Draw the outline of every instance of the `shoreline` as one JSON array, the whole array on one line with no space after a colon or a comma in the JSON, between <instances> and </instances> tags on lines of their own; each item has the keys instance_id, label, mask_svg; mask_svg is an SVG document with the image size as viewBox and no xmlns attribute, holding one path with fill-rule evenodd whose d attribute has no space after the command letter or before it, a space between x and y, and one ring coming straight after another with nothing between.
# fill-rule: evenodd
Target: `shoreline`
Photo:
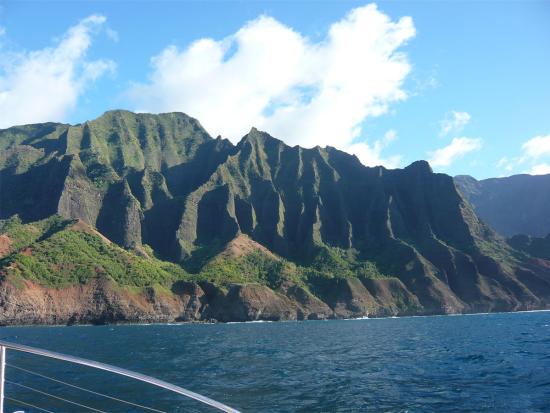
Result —
<instances>
[{"instance_id":1,"label":"shoreline","mask_svg":"<svg viewBox=\"0 0 550 413\"><path fill-rule=\"evenodd\" d=\"M509 311L471 313L435 314L373 317L364 316L351 318L331 318L315 320L264 320L234 321L224 322L218 321L214 322L204 321L161 322L156 322L150 323L146 322L142 323L136 322L122 322L95 324L22 324L4 325L0 326L0 331L5 328L20 328L24 327L31 328L38 328L43 327L47 328L72 327L94 327L117 326L170 326L193 325L222 325L245 324L264 324L287 323L316 322L345 321L355 321L378 320L394 319L417 318L442 317L478 316L489 315L532 313L550 312L550 308L545 309Z\"/></svg>"}]
</instances>

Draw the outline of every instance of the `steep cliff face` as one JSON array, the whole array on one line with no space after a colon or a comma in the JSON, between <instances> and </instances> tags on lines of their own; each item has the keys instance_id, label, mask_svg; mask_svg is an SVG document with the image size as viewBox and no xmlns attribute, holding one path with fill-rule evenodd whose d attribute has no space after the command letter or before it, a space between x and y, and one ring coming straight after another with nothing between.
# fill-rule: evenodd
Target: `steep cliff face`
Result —
<instances>
[{"instance_id":1,"label":"steep cliff face","mask_svg":"<svg viewBox=\"0 0 550 413\"><path fill-rule=\"evenodd\" d=\"M188 196L178 234L181 260L212 242L225 243L242 231L278 254L306 265L325 247L356 252L358 258L373 262L385 273L397 276L419 300L424 310L430 312L454 312L541 305L539 298L516 276L522 265L507 245L491 229L478 219L471 207L457 190L451 177L433 173L427 162L419 161L402 170L387 170L383 168L366 168L354 157L331 148L292 148L262 132L253 129L239 144L236 152L217 168L211 178ZM530 269L532 276L548 287L547 270ZM549 290L545 286L540 293L547 298Z\"/></svg>"},{"instance_id":2,"label":"steep cliff face","mask_svg":"<svg viewBox=\"0 0 550 413\"><path fill-rule=\"evenodd\" d=\"M454 177L455 181L461 192L473 205L477 215L503 236L510 237L521 234L537 237L543 237L550 234L550 215L547 210L550 203L550 175L538 175L534 176L524 174L501 178L495 178L480 180L465 175Z\"/></svg>"},{"instance_id":3,"label":"steep cliff face","mask_svg":"<svg viewBox=\"0 0 550 413\"><path fill-rule=\"evenodd\" d=\"M153 115L114 111L81 125L42 124L0 130L0 220L17 215L26 223L57 215L67 219L78 219L128 251L109 249L113 262L133 262L134 258L156 275L152 279L131 266L109 265L97 274L122 286L152 287L159 279L170 292L158 299L172 309L167 319L214 319L223 320L321 318L377 315L446 313L544 308L550 304L550 270L547 262L516 251L481 221L448 175L434 173L426 162L420 160L403 169L367 168L357 158L333 148L294 148L254 128L235 146L222 138L211 139L196 120L179 113ZM56 268L66 268L60 260L21 255L24 247L47 252L46 243L76 242L74 232L58 228L23 246L2 241L5 258L1 261L7 289L16 274L45 288L72 288L70 295L98 289L93 271L75 278L70 269L56 276ZM170 289L179 282L192 283L194 318L180 304L181 298ZM121 320L139 320L131 303L148 295L142 291L135 296L116 296L128 305ZM91 246L99 258L104 248L91 239L78 239L81 246ZM161 317L156 309L149 305L143 314ZM72 257L83 262L88 270L92 264L83 257ZM12 289L5 296L23 294ZM11 240L8 229L2 234ZM67 285L77 282L80 289ZM100 318L101 310L91 311Z\"/></svg>"},{"instance_id":4,"label":"steep cliff face","mask_svg":"<svg viewBox=\"0 0 550 413\"><path fill-rule=\"evenodd\" d=\"M199 283L183 281L175 284L170 292L149 287L137 292L120 286L105 278L95 278L86 283L57 288L47 287L28 280L13 282L8 279L0 283L0 325L44 324L49 325L74 324L195 322L206 322L253 321L257 320L274 321L313 320L366 316L391 316L415 314L420 307L406 307L408 311L403 311L403 301L392 299L381 302L374 299L370 292L358 281L344 283L358 284L351 288L347 285L333 293L340 297L329 305L296 285L287 285L286 290L274 291L266 286L258 284L235 284L224 288L205 282ZM351 290L353 297L349 296Z\"/></svg>"},{"instance_id":5,"label":"steep cliff face","mask_svg":"<svg viewBox=\"0 0 550 413\"><path fill-rule=\"evenodd\" d=\"M79 218L91 224L121 245L129 247L149 243L162 254L168 255L176 242L174 224L178 219L183 201L188 193L207 179L220 162L234 149L227 140L211 138L196 120L180 113L157 115L139 114L123 111L110 111L97 119L80 125L47 124L16 127L0 131L0 181L2 188L0 199L0 218L7 218L15 214L27 221L39 220L55 214L68 218Z\"/></svg>"}]
</instances>

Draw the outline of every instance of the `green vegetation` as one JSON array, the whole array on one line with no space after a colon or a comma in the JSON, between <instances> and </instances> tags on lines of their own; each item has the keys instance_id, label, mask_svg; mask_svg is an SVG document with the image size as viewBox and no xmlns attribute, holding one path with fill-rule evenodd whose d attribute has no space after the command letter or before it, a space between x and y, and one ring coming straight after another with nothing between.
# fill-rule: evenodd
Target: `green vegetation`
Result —
<instances>
[{"instance_id":1,"label":"green vegetation","mask_svg":"<svg viewBox=\"0 0 550 413\"><path fill-rule=\"evenodd\" d=\"M303 283L300 269L295 265L283 259L275 259L260 251L255 251L241 257L233 258L217 257L206 263L198 275L199 279L210 281L216 284L223 285L231 283L248 283L253 282L263 284L275 289L279 287L285 280L291 280L299 284Z\"/></svg>"},{"instance_id":2,"label":"green vegetation","mask_svg":"<svg viewBox=\"0 0 550 413\"><path fill-rule=\"evenodd\" d=\"M279 257L275 258L259 250L240 257L230 257L218 256L207 262L197 275L198 279L205 280L222 285L233 283L248 283L252 282L266 285L273 289L279 288L284 281L291 281L307 289L308 284L318 278L346 278L373 279L390 278L380 273L374 263L366 261L361 261L356 258L356 254L338 248L322 247L310 265L299 265Z\"/></svg>"},{"instance_id":3,"label":"green vegetation","mask_svg":"<svg viewBox=\"0 0 550 413\"><path fill-rule=\"evenodd\" d=\"M318 252L310 265L302 268L302 271L308 279L320 277L327 278L350 278L375 279L388 278L388 276L381 273L373 262L360 260L357 257L357 251L324 246L319 248Z\"/></svg>"},{"instance_id":4,"label":"green vegetation","mask_svg":"<svg viewBox=\"0 0 550 413\"><path fill-rule=\"evenodd\" d=\"M139 287L157 285L171 286L174 281L189 278L188 274L180 267L175 264L161 261L154 258L143 258L114 244L109 243L94 233L71 228L74 221L61 220L58 216L49 219L29 224L21 224L20 220L16 218L0 223L1 232L15 240L12 253L0 261L0 268L4 268L7 274L31 280L47 286L60 287L78 283L84 283L94 277L104 276L121 285Z\"/></svg>"},{"instance_id":5,"label":"green vegetation","mask_svg":"<svg viewBox=\"0 0 550 413\"><path fill-rule=\"evenodd\" d=\"M19 216L16 215L4 220L0 220L0 234L7 234L10 238L12 242L11 249L13 251L19 250L33 243L42 238L46 237L51 234L64 228L70 222L56 215L43 220L38 221L28 224L23 224Z\"/></svg>"},{"instance_id":6,"label":"green vegetation","mask_svg":"<svg viewBox=\"0 0 550 413\"><path fill-rule=\"evenodd\" d=\"M323 247L309 266L301 266L258 250L239 257L215 256L202 265L197 274L189 274L179 265L154 258L154 253L150 246L144 245L141 249L150 257L141 257L130 251L108 242L91 229L73 228L76 221L54 216L47 219L25 224L16 216L0 222L0 234L6 234L12 241L11 253L0 261L0 265L13 279L28 279L48 286L59 287L86 282L95 277L104 276L114 281L119 285L131 287L162 286L169 288L175 281L182 280L209 281L217 285L227 285L233 283L260 283L276 290L287 280L306 287L308 280L316 278L383 278L373 263L357 261L355 255L341 249Z\"/></svg>"}]
</instances>

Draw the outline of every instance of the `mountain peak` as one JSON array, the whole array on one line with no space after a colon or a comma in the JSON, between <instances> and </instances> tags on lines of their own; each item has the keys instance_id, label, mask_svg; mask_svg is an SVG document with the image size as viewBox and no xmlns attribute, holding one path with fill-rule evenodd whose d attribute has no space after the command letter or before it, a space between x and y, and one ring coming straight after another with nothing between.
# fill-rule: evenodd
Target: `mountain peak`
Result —
<instances>
[{"instance_id":1,"label":"mountain peak","mask_svg":"<svg viewBox=\"0 0 550 413\"><path fill-rule=\"evenodd\" d=\"M255 241L245 234L239 233L235 238L228 242L222 252L215 257L228 259L229 258L238 258L255 252L259 252L272 259L280 260L280 259L264 246Z\"/></svg>"},{"instance_id":2,"label":"mountain peak","mask_svg":"<svg viewBox=\"0 0 550 413\"><path fill-rule=\"evenodd\" d=\"M121 116L119 115L127 114L136 115L136 113L125 109L112 109L104 112L100 117L107 116Z\"/></svg>"},{"instance_id":3,"label":"mountain peak","mask_svg":"<svg viewBox=\"0 0 550 413\"><path fill-rule=\"evenodd\" d=\"M419 173L426 173L430 174L434 172L433 171L430 165L427 161L423 160L417 160L412 163L405 168L407 170L411 171L415 171Z\"/></svg>"},{"instance_id":4,"label":"mountain peak","mask_svg":"<svg viewBox=\"0 0 550 413\"><path fill-rule=\"evenodd\" d=\"M280 143L284 144L284 142L272 136L268 133L264 131L259 130L255 127L252 127L250 131L242 138L238 145L241 146L247 143L253 143L263 145L269 142L274 143Z\"/></svg>"},{"instance_id":5,"label":"mountain peak","mask_svg":"<svg viewBox=\"0 0 550 413\"><path fill-rule=\"evenodd\" d=\"M141 118L159 119L166 118L178 118L186 120L193 121L199 123L198 120L186 114L186 113L177 111L171 112L156 113L136 112L124 109L112 109L105 112L95 119L95 121L106 118L120 118L124 117Z\"/></svg>"}]
</instances>

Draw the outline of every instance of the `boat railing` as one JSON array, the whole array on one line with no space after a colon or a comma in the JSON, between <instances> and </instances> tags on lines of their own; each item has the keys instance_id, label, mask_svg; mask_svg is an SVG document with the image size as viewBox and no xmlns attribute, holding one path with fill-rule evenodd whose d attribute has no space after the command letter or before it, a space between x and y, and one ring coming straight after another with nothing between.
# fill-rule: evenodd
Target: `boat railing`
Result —
<instances>
[{"instance_id":1,"label":"boat railing","mask_svg":"<svg viewBox=\"0 0 550 413\"><path fill-rule=\"evenodd\" d=\"M103 412L103 410L97 409L92 406L86 406L74 401L68 400L60 397L20 383L13 382L6 379L6 366L62 384L113 400L146 410L160 412L164 411L146 406L88 389L23 368L6 362L6 356L7 350L26 353L58 360L109 372L120 376L124 376L150 385L159 387L189 398L221 411L231 413L239 413L237 410L219 402L197 393L159 379L129 370L100 362L23 345L0 340L0 413L9 413L4 411L4 401L8 400L15 404L33 408L40 411L51 412L47 409L32 404L27 401L19 400L5 394L5 382L28 390L33 391L91 411Z\"/></svg>"}]
</instances>

